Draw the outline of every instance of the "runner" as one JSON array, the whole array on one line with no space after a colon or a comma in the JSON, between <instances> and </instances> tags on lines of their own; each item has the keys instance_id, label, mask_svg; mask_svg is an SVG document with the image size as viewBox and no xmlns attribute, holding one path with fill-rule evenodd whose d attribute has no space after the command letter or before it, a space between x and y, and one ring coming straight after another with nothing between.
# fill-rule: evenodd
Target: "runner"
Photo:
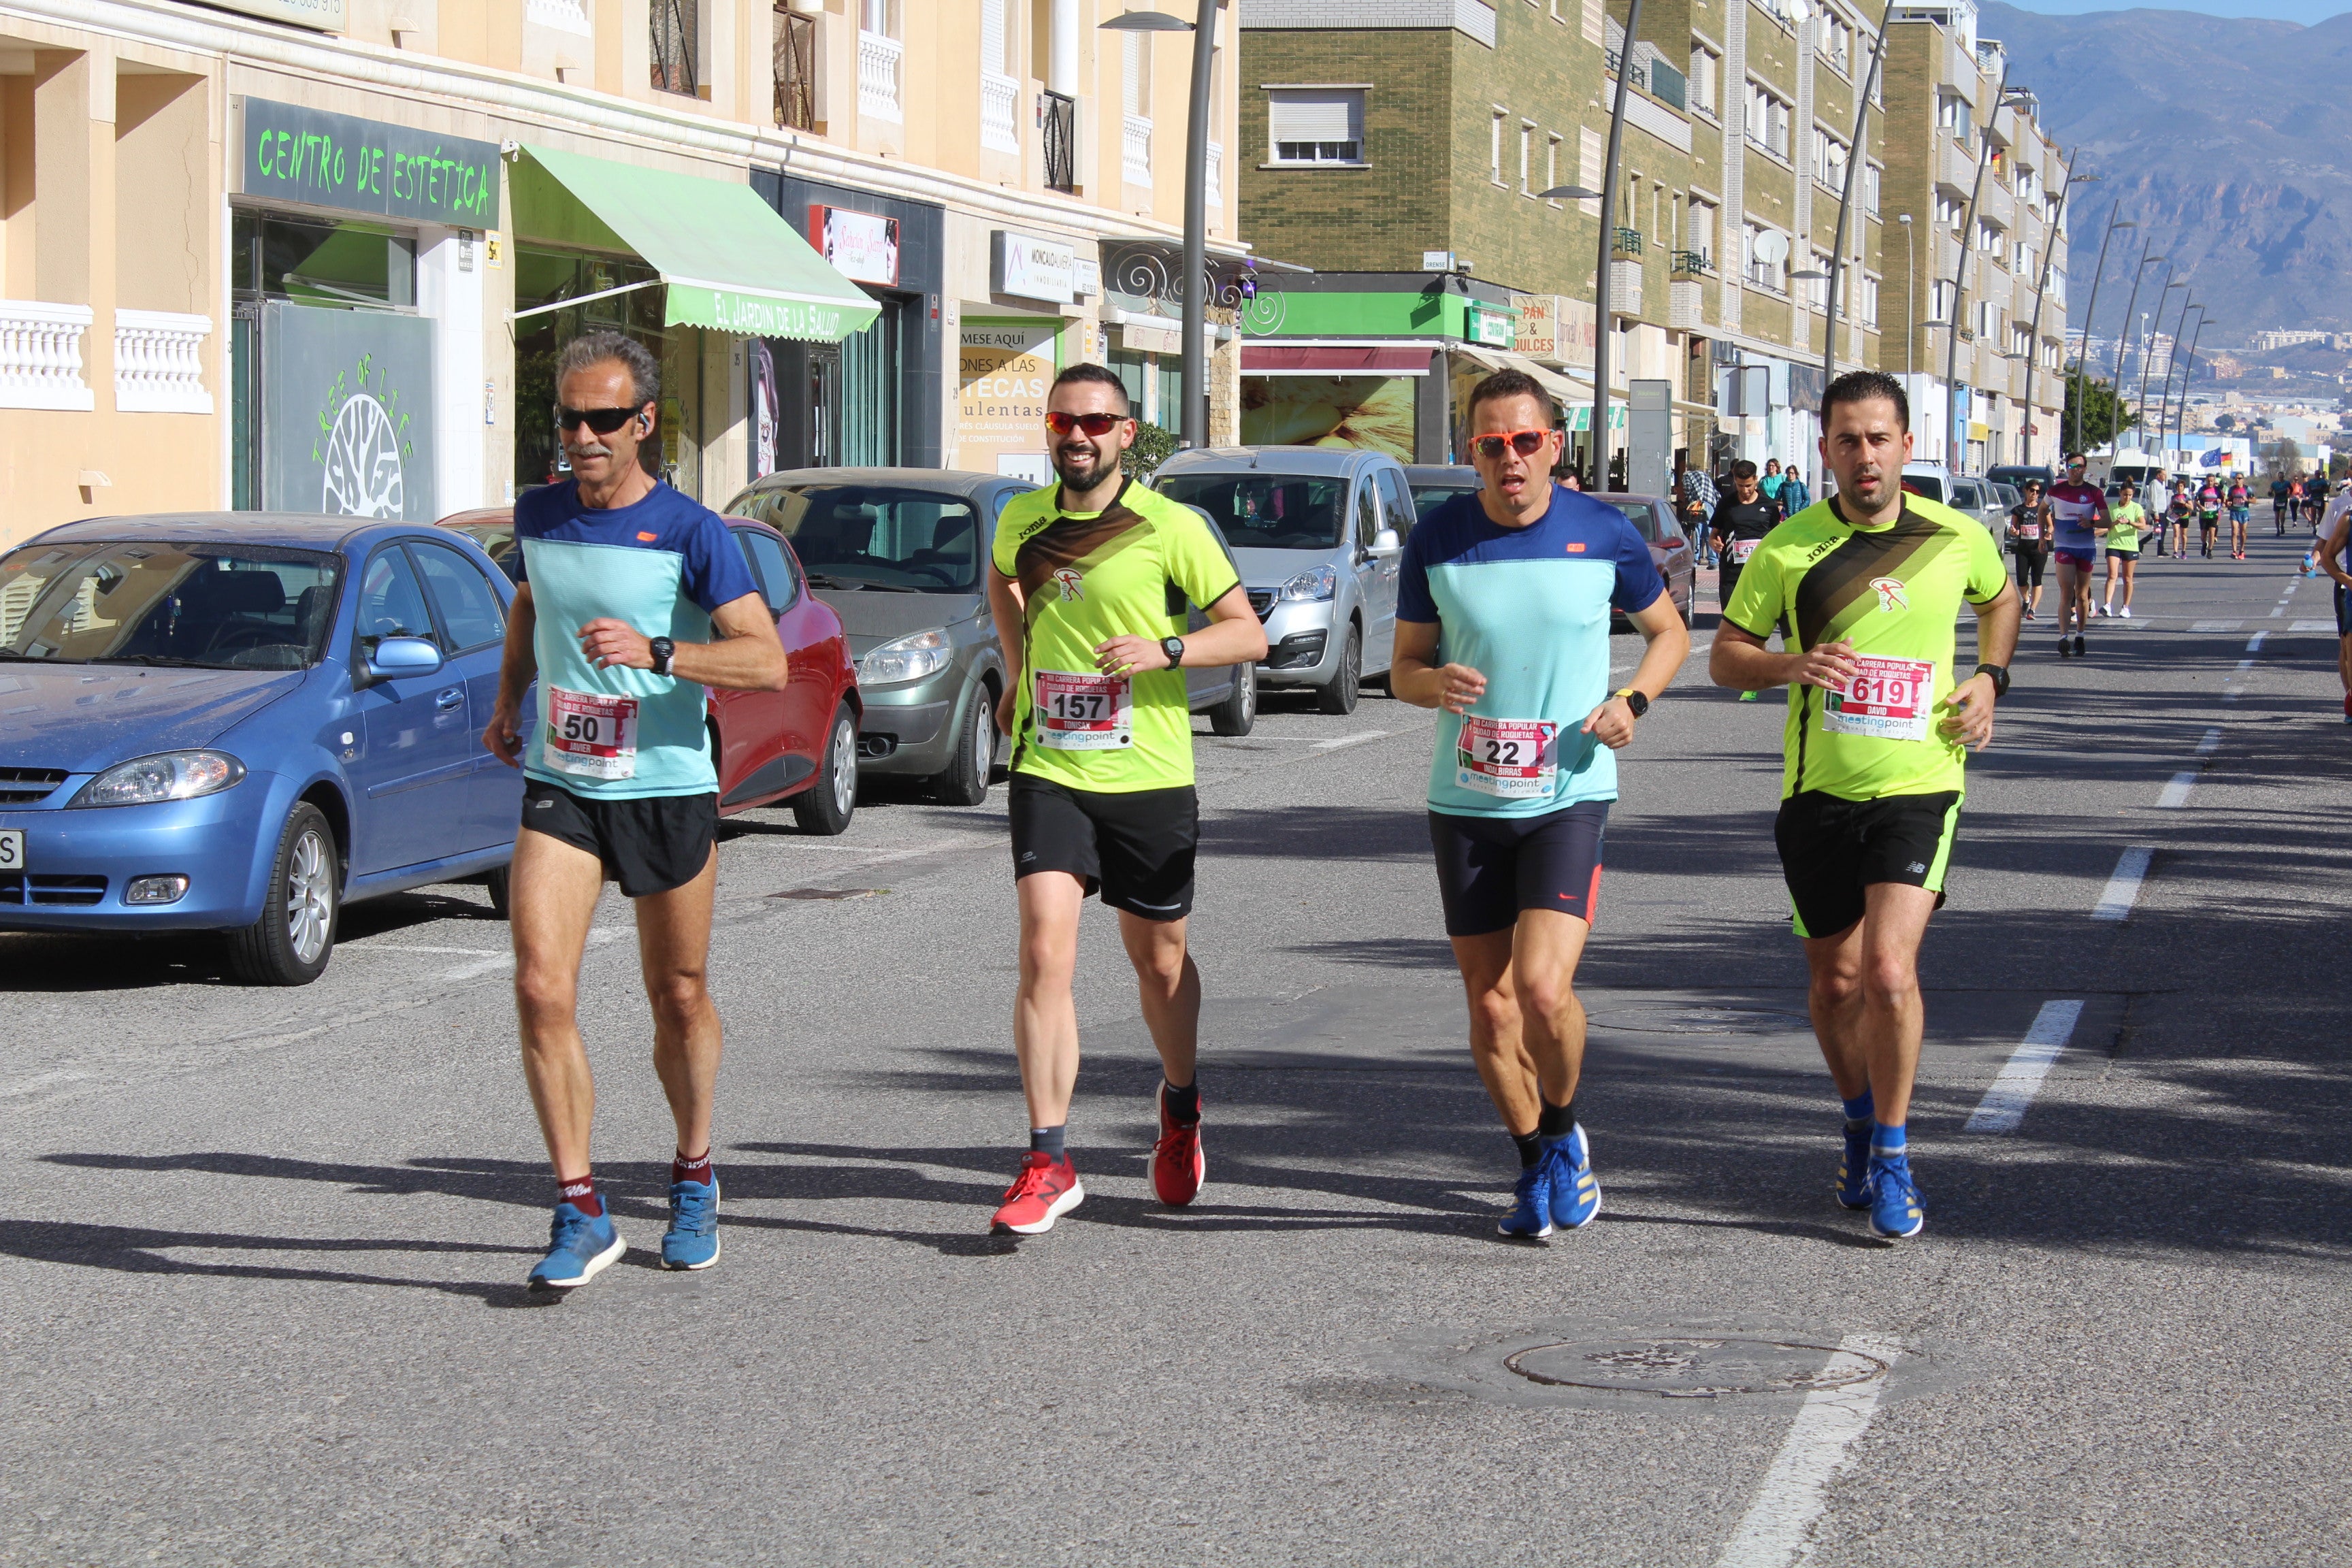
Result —
<instances>
[{"instance_id":1,"label":"runner","mask_svg":"<svg viewBox=\"0 0 2352 1568\"><path fill-rule=\"evenodd\" d=\"M2185 559L2185 547L2194 511L2188 487L2184 485L2174 487L2167 517L2170 528L2173 559ZM2158 548L2162 547L2163 540L2159 534Z\"/></svg>"},{"instance_id":2,"label":"runner","mask_svg":"<svg viewBox=\"0 0 2352 1568\"><path fill-rule=\"evenodd\" d=\"M2118 501L2110 510L2110 524L2104 545L2108 574L2099 614L2130 619L2136 567L2141 548L2141 533L2147 521L2146 511L2136 500L2137 486L2128 479L2120 484ZM2119 611L2114 603L2120 582L2123 602Z\"/></svg>"},{"instance_id":3,"label":"runner","mask_svg":"<svg viewBox=\"0 0 2352 1568\"><path fill-rule=\"evenodd\" d=\"M2222 503L2222 492L2214 481L2209 479L2202 484L2198 492L2197 511L2202 557L2211 559Z\"/></svg>"},{"instance_id":4,"label":"runner","mask_svg":"<svg viewBox=\"0 0 2352 1568\"><path fill-rule=\"evenodd\" d=\"M2352 486L2347 486L2327 504L2315 555L2318 567L2335 582L2333 596L2339 638L2339 678L2345 690L2344 708L2346 724L2352 725L2352 570L2345 556L2348 535L2352 535Z\"/></svg>"},{"instance_id":5,"label":"runner","mask_svg":"<svg viewBox=\"0 0 2352 1568\"><path fill-rule=\"evenodd\" d=\"M648 475L639 452L654 433L659 401L658 365L644 346L614 331L599 331L570 342L556 364L558 433L573 477L521 496L514 509L516 591L485 745L528 775L510 876L510 918L525 1076L559 1184L548 1252L528 1277L535 1291L583 1286L625 1250L592 1174L594 1083L575 1015L579 971L603 882L612 879L634 903L643 977L653 1015L653 1059L677 1128L660 1263L669 1269L702 1269L718 1262L719 1188L709 1142L722 1030L705 982L716 877L717 777L706 737L706 689L784 690L788 666L772 616L728 528L715 513ZM521 703L536 678L541 722L525 735Z\"/></svg>"},{"instance_id":6,"label":"runner","mask_svg":"<svg viewBox=\"0 0 2352 1568\"><path fill-rule=\"evenodd\" d=\"M1728 605L1743 566L1759 542L1783 519L1778 504L1764 495L1755 463L1743 459L1731 466L1732 494L1719 500L1709 526L1719 564L1719 605Z\"/></svg>"},{"instance_id":7,"label":"runner","mask_svg":"<svg viewBox=\"0 0 2352 1568\"><path fill-rule=\"evenodd\" d=\"M2301 477L2296 475L2290 482L2287 507L2290 521L2300 521L2303 516L2306 491Z\"/></svg>"},{"instance_id":8,"label":"runner","mask_svg":"<svg viewBox=\"0 0 2352 1568\"><path fill-rule=\"evenodd\" d=\"M2305 512L2313 528L2312 543L2306 552L2303 565L2303 575L2308 577L2321 576L2317 557L2319 542L2325 537L2328 512L2335 510L2327 501L2327 481L2323 474L2315 478L2306 492Z\"/></svg>"},{"instance_id":9,"label":"runner","mask_svg":"<svg viewBox=\"0 0 2352 1568\"><path fill-rule=\"evenodd\" d=\"M2231 553L2233 560L2242 562L2247 559L2248 528L2251 517L2251 495L2242 479L2232 478L2227 490L2226 500L2231 522Z\"/></svg>"},{"instance_id":10,"label":"runner","mask_svg":"<svg viewBox=\"0 0 2352 1568\"><path fill-rule=\"evenodd\" d=\"M2010 547L2015 557L2016 583L2024 598L2023 619L2035 620L2054 525L2050 505L2042 497L2042 480L2028 477L2021 485L2023 502L2011 510L2008 532Z\"/></svg>"},{"instance_id":11,"label":"runner","mask_svg":"<svg viewBox=\"0 0 2352 1568\"><path fill-rule=\"evenodd\" d=\"M1485 488L1453 499L1421 521L1407 544L1400 579L1391 689L1400 700L1440 710L1428 795L1430 830L1448 933L1467 994L1473 1058L1519 1155L1521 1168L1501 1232L1532 1239L1590 1223L1602 1201L1577 1104L1587 1020L1572 982L1596 912L1607 812L1617 793L1615 756L1688 654L1689 638L1640 535L1618 510L1544 481L1559 437L1548 428L1548 397L1532 377L1507 368L1486 376L1469 394L1470 449ZM1647 641L1642 660L1624 687L1609 691L1611 608L1623 611Z\"/></svg>"},{"instance_id":12,"label":"runner","mask_svg":"<svg viewBox=\"0 0 2352 1568\"><path fill-rule=\"evenodd\" d=\"M2080 452L2066 456L2066 478L2050 489L2050 503L2054 520L2054 547L2060 598L2058 623L2060 654L2084 655L2086 650L2083 634L2091 612L2092 584L2097 563L2100 536L2107 526L2107 505L2103 489L2086 480L2087 458ZM2070 618L2073 627L2072 647L2068 646Z\"/></svg>"},{"instance_id":13,"label":"runner","mask_svg":"<svg viewBox=\"0 0 2352 1568\"><path fill-rule=\"evenodd\" d=\"M2274 529L2277 535L2282 536L2285 533L2291 498L2291 490L2294 489L2288 479L2283 474L2274 478L2270 488L2273 509Z\"/></svg>"},{"instance_id":14,"label":"runner","mask_svg":"<svg viewBox=\"0 0 2352 1568\"><path fill-rule=\"evenodd\" d=\"M1045 424L1058 486L1025 493L1005 504L995 535L988 594L1008 679L998 723L1016 742L1007 801L1021 936L1014 1037L1029 1114L1030 1149L991 1225L997 1233L1041 1234L1086 1195L1066 1150L1066 1121L1080 1056L1073 985L1082 902L1092 893L1118 910L1121 938L1137 974L1142 1015L1163 1064L1152 1170L1156 1194L1171 1206L1192 1203L1205 1176L1195 1064L1202 983L1186 946L1199 829L1185 667L1226 667L1264 658L1267 643L1233 563L1198 514L1122 476L1120 456L1134 441L1137 426L1118 374L1100 364L1077 363L1062 372L1050 389ZM1211 625L1185 637L1185 601L1205 607Z\"/></svg>"},{"instance_id":15,"label":"runner","mask_svg":"<svg viewBox=\"0 0 2352 1568\"><path fill-rule=\"evenodd\" d=\"M1881 373L1858 370L1833 380L1821 396L1822 453L1838 485L1835 499L1778 528L1753 559L1713 640L1709 671L1717 684L1745 690L1790 686L1782 799L1775 834L1811 974L1810 1014L1845 1111L1845 1148L1835 1187L1840 1204L1870 1211L1870 1232L1888 1242L1919 1233L1925 1209L1907 1162L1906 1122L1924 1026L1916 956L1930 916L1939 904L1963 794L1966 751L1989 743L2021 617L1990 533L1968 516L1900 489L1900 471L1913 447L1901 382ZM1968 680L1954 682L1955 622L1963 601L1975 608L1980 662ZM1770 652L1765 639L1783 616L1794 629L1788 652Z\"/></svg>"}]
</instances>

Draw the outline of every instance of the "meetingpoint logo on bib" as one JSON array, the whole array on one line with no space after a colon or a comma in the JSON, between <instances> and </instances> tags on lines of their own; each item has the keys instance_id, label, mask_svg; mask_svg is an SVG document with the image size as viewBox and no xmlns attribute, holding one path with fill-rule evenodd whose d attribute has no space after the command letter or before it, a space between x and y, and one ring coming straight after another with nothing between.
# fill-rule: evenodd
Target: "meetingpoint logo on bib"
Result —
<instances>
[{"instance_id":1,"label":"meetingpoint logo on bib","mask_svg":"<svg viewBox=\"0 0 2352 1568\"><path fill-rule=\"evenodd\" d=\"M1899 579L1888 575L1871 579L1870 585L1879 595L1879 608L1882 613L1892 613L1909 608L1905 584Z\"/></svg>"}]
</instances>

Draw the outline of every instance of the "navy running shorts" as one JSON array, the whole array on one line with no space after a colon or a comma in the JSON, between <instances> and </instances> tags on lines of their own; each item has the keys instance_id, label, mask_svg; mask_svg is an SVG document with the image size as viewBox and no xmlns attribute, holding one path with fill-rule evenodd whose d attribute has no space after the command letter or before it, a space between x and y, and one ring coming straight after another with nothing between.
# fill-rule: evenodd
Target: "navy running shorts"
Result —
<instances>
[{"instance_id":1,"label":"navy running shorts","mask_svg":"<svg viewBox=\"0 0 2352 1568\"><path fill-rule=\"evenodd\" d=\"M1593 922L1601 872L1608 800L1583 801L1538 816L1488 817L1430 811L1429 819L1447 932L1450 937L1477 936L1512 929L1522 911L1545 908Z\"/></svg>"}]
</instances>

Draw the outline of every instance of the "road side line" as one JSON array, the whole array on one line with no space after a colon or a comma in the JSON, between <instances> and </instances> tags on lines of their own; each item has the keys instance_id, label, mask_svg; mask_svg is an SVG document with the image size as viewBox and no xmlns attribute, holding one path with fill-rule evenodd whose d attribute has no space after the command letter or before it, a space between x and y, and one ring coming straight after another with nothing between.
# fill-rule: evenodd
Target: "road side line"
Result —
<instances>
[{"instance_id":1,"label":"road side line","mask_svg":"<svg viewBox=\"0 0 2352 1568\"><path fill-rule=\"evenodd\" d=\"M2082 1000L2051 1001L2043 1004L2021 1042L2011 1054L1963 1129L1968 1133L2004 1134L2016 1131L2047 1073L2067 1044L2085 1005Z\"/></svg>"},{"instance_id":2,"label":"road side line","mask_svg":"<svg viewBox=\"0 0 2352 1568\"><path fill-rule=\"evenodd\" d=\"M1805 1553L1811 1531L1827 1505L1826 1488L1848 1461L1850 1448L1869 1426L1885 1381L1881 1377L1845 1387L1808 1393L1746 1516L1717 1561L1717 1568L1787 1568ZM1846 1335L1839 1349L1892 1363L1900 1347L1876 1335Z\"/></svg>"},{"instance_id":3,"label":"road side line","mask_svg":"<svg viewBox=\"0 0 2352 1568\"><path fill-rule=\"evenodd\" d=\"M1310 751L1320 752L1333 752L1386 737L1389 732L1385 731L1373 731L1332 739L1317 742L1309 747Z\"/></svg>"},{"instance_id":4,"label":"road side line","mask_svg":"<svg viewBox=\"0 0 2352 1568\"><path fill-rule=\"evenodd\" d=\"M2197 754L2202 756L2210 754L2217 750L2221 742L2223 732L2221 728L2210 728L2196 748Z\"/></svg>"},{"instance_id":5,"label":"road side line","mask_svg":"<svg viewBox=\"0 0 2352 1568\"><path fill-rule=\"evenodd\" d=\"M2307 619L2294 621L2288 629L2294 633L2333 632L2336 629L2335 621L2323 619Z\"/></svg>"},{"instance_id":6,"label":"road side line","mask_svg":"<svg viewBox=\"0 0 2352 1568\"><path fill-rule=\"evenodd\" d=\"M2092 913L2095 920L2121 921L2127 917L2136 901L2152 858L2153 847L2133 846L2125 850Z\"/></svg>"},{"instance_id":7,"label":"road side line","mask_svg":"<svg viewBox=\"0 0 2352 1568\"><path fill-rule=\"evenodd\" d=\"M2197 781L2197 774L2192 772L2183 772L2175 774L2163 789L2156 804L2158 809L2174 809L2184 807Z\"/></svg>"}]
</instances>

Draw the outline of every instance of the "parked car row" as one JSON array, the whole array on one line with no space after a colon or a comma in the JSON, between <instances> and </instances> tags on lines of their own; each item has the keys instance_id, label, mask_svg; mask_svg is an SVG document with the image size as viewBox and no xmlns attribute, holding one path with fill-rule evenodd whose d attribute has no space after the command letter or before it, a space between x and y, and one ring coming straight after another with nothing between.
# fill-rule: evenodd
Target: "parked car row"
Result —
<instances>
[{"instance_id":1,"label":"parked car row","mask_svg":"<svg viewBox=\"0 0 2352 1568\"><path fill-rule=\"evenodd\" d=\"M511 507L462 512L429 525L274 513L187 513L87 521L52 530L0 556L0 930L227 932L233 972L250 984L300 984L325 972L344 905L430 883L480 879L501 915L523 779L481 744L494 702L519 555ZM1005 747L992 717L1005 676L982 579L1002 509L1033 485L1015 478L933 470L824 468L770 474L729 500L726 521L775 620L793 673L782 692L711 692L707 713L723 815L788 805L803 832L840 834L853 818L861 776L896 779L960 805L983 801ZM1313 448L1218 448L1178 454L1155 477L1155 487L1201 514L1234 563L1271 644L1263 665L1189 671L1191 703L1218 734L1247 734L1256 720L1259 686L1308 689L1325 713L1351 712L1366 679L1385 679L1403 548L1421 510L1478 486L1469 468L1408 469L1382 453ZM1607 495L1643 531L1683 614L1689 614L1693 553L1664 498Z\"/></svg>"}]
</instances>

